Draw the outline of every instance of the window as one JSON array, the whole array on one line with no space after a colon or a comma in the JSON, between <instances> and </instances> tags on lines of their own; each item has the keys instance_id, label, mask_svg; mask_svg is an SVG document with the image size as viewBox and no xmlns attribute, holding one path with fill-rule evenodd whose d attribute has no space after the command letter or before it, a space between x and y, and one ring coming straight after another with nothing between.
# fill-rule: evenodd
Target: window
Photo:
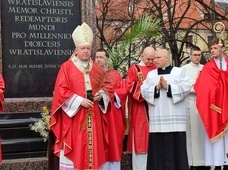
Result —
<instances>
[{"instance_id":1,"label":"window","mask_svg":"<svg viewBox=\"0 0 228 170\"><path fill-rule=\"evenodd\" d=\"M134 12L136 5L137 4L135 4L131 2L130 2L128 7L128 11L130 14Z\"/></svg>"},{"instance_id":2,"label":"window","mask_svg":"<svg viewBox=\"0 0 228 170\"><path fill-rule=\"evenodd\" d=\"M186 48L191 48L191 46L193 43L193 35L188 35L187 38Z\"/></svg>"}]
</instances>

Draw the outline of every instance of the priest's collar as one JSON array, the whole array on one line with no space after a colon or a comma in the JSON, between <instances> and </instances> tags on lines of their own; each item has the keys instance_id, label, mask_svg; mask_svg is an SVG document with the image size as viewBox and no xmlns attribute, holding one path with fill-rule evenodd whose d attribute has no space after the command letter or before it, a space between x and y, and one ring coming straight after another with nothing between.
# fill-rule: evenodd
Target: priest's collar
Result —
<instances>
[{"instance_id":1,"label":"priest's collar","mask_svg":"<svg viewBox=\"0 0 228 170\"><path fill-rule=\"evenodd\" d=\"M75 62L79 62L81 65L86 66L90 64L91 60L92 59L86 60L88 61L83 61L78 58L78 56L74 56L73 61Z\"/></svg>"},{"instance_id":2,"label":"priest's collar","mask_svg":"<svg viewBox=\"0 0 228 170\"><path fill-rule=\"evenodd\" d=\"M220 58L214 58L214 60L218 68L225 71L226 69L227 71L227 65L224 57L223 56L221 61ZM222 65L222 69L221 67ZM221 63L220 64L220 62L221 62Z\"/></svg>"},{"instance_id":3,"label":"priest's collar","mask_svg":"<svg viewBox=\"0 0 228 170\"><path fill-rule=\"evenodd\" d=\"M158 75L163 74L170 74L171 70L172 70L173 66L169 65L169 66L161 68L158 68Z\"/></svg>"},{"instance_id":4,"label":"priest's collar","mask_svg":"<svg viewBox=\"0 0 228 170\"><path fill-rule=\"evenodd\" d=\"M138 65L142 66L146 66L144 62L143 63L142 59Z\"/></svg>"},{"instance_id":5,"label":"priest's collar","mask_svg":"<svg viewBox=\"0 0 228 170\"><path fill-rule=\"evenodd\" d=\"M104 71L107 71L109 68L109 66L107 65L104 66Z\"/></svg>"}]
</instances>

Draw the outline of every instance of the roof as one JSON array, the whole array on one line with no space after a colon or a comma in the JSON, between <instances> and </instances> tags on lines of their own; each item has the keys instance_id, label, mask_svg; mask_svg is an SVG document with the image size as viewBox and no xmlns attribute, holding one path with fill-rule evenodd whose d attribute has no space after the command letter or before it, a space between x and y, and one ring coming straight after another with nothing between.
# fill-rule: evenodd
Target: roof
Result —
<instances>
[{"instance_id":1,"label":"roof","mask_svg":"<svg viewBox=\"0 0 228 170\"><path fill-rule=\"evenodd\" d=\"M210 21L211 21L210 17L214 15L209 15L209 10L197 1L195 0L173 0L171 4L164 4L164 1L154 0L155 4L160 6L162 12L164 21L169 21L167 11L173 12L175 9L174 15L174 19L173 24L179 24L177 23L181 21L180 25L177 25L178 29L186 29L192 27L192 29L211 29L213 23L208 21L208 16ZM106 15L106 19L111 21L115 21L130 20L131 10L135 7L134 17L137 18L144 13L145 13L146 9L151 12L153 10L156 17L158 14L157 10L153 9L156 7L150 1L144 0L135 0L136 4L131 4L131 1L127 0L98 0L95 9L97 16L101 16L101 12L105 4L101 1L110 2L106 4L109 8ZM225 16L224 7L224 2L220 3L215 2L214 7L217 12L222 16ZM211 4L211 0L201 0L208 6L213 6L213 4ZM226 25L226 29L228 30L228 21L221 21ZM199 22L203 20L207 18L207 21ZM228 0L216 0L219 1L228 1ZM214 22L218 21L219 17ZM183 20L183 15L185 16ZM167 27L169 27L168 25L167 23Z\"/></svg>"}]
</instances>

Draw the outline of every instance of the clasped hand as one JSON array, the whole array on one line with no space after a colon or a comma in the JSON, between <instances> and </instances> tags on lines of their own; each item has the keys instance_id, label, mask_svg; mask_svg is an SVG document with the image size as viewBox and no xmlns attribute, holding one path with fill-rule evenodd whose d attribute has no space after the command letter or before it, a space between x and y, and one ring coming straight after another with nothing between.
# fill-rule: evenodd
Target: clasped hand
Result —
<instances>
[{"instance_id":1,"label":"clasped hand","mask_svg":"<svg viewBox=\"0 0 228 170\"><path fill-rule=\"evenodd\" d=\"M86 98L84 98L81 104L81 106L88 108L92 108L94 103L94 102ZM96 95L93 96L94 101L100 101L102 97L102 95L98 92L94 94Z\"/></svg>"},{"instance_id":2,"label":"clasped hand","mask_svg":"<svg viewBox=\"0 0 228 170\"><path fill-rule=\"evenodd\" d=\"M157 85L157 90L159 90L163 88L167 90L168 89L168 85L166 80L165 80L163 76L160 76L160 79Z\"/></svg>"}]
</instances>

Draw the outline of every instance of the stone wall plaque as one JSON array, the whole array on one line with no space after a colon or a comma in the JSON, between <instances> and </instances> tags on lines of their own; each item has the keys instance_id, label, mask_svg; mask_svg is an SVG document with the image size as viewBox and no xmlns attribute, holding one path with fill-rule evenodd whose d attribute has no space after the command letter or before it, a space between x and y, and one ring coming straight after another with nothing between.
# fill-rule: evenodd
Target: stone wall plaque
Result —
<instances>
[{"instance_id":1,"label":"stone wall plaque","mask_svg":"<svg viewBox=\"0 0 228 170\"><path fill-rule=\"evenodd\" d=\"M61 64L70 57L74 50L74 44L71 35L77 25L81 24L81 19L80 0L5 0L1 2L1 12L2 44L2 60L3 74L6 86L5 95L6 98L37 97L51 97L53 94L53 90L56 76Z\"/></svg>"}]
</instances>

